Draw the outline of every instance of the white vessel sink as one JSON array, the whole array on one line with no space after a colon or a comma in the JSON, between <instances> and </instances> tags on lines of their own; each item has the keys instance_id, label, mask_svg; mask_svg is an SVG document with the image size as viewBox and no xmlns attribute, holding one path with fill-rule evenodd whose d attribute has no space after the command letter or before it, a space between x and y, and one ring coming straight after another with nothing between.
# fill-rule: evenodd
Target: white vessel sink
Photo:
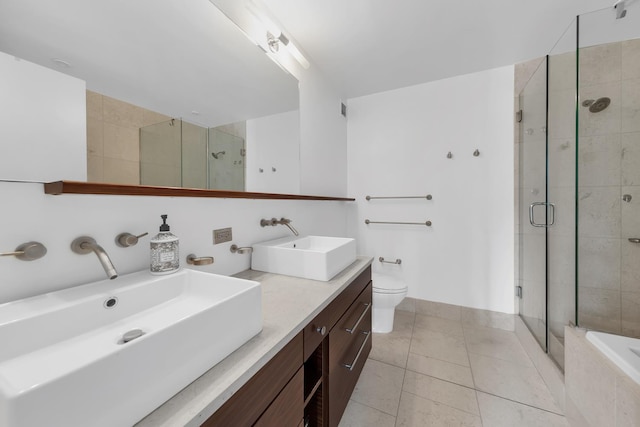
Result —
<instances>
[{"instance_id":1,"label":"white vessel sink","mask_svg":"<svg viewBox=\"0 0 640 427\"><path fill-rule=\"evenodd\" d=\"M253 244L252 262L251 267L255 270L322 281L328 281L356 260L356 243L354 239L348 238L317 236L308 236L304 237L289 237Z\"/></svg>"},{"instance_id":2,"label":"white vessel sink","mask_svg":"<svg viewBox=\"0 0 640 427\"><path fill-rule=\"evenodd\" d=\"M188 270L165 276L153 276L146 271L125 275L114 281L107 280L0 305L0 427L63 426L130 426L141 419L262 330L261 288L257 282ZM144 334L123 344L123 334L139 328Z\"/></svg>"}]
</instances>

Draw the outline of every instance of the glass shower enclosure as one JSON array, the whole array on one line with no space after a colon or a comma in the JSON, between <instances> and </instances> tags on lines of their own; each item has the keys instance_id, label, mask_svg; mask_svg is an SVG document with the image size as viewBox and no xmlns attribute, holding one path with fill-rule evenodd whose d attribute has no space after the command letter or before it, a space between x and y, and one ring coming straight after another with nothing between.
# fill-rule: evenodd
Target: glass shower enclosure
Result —
<instances>
[{"instance_id":1,"label":"glass shower enclosure","mask_svg":"<svg viewBox=\"0 0 640 427\"><path fill-rule=\"evenodd\" d=\"M640 7L630 8L624 18L612 7L580 16L569 26L549 55L542 59L519 95L517 213L518 226L516 243L518 258L516 285L520 315L541 346L560 367L564 367L564 327L571 325L636 337L640 337Z\"/></svg>"},{"instance_id":2,"label":"glass shower enclosure","mask_svg":"<svg viewBox=\"0 0 640 427\"><path fill-rule=\"evenodd\" d=\"M178 119L171 119L162 122L140 128L140 184L145 185L241 191L245 191L245 138L229 133L228 129L234 126L226 126L224 130L219 128L207 128Z\"/></svg>"}]
</instances>

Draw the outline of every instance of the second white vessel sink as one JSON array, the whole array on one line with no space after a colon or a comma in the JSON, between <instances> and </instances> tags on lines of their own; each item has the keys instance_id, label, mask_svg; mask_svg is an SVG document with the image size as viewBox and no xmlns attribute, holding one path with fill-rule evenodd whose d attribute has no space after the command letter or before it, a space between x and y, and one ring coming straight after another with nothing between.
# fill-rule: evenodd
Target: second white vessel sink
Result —
<instances>
[{"instance_id":1,"label":"second white vessel sink","mask_svg":"<svg viewBox=\"0 0 640 427\"><path fill-rule=\"evenodd\" d=\"M255 270L322 281L328 281L356 260L356 239L336 237L316 236L308 236L304 237L289 237L253 244L253 250L251 268Z\"/></svg>"},{"instance_id":2,"label":"second white vessel sink","mask_svg":"<svg viewBox=\"0 0 640 427\"><path fill-rule=\"evenodd\" d=\"M0 427L63 426L130 426L148 414L262 330L261 288L257 282L189 270L183 270L167 276L153 276L147 271L124 275L114 281L106 280L0 305Z\"/></svg>"}]
</instances>

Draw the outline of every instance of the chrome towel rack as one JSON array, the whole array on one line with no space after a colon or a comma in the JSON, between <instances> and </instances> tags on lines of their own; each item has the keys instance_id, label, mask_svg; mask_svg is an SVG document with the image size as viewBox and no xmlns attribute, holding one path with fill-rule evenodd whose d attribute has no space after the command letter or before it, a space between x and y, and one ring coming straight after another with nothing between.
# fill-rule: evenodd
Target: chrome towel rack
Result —
<instances>
[{"instance_id":1,"label":"chrome towel rack","mask_svg":"<svg viewBox=\"0 0 640 427\"><path fill-rule=\"evenodd\" d=\"M403 262L402 261L401 259L397 259L394 261L388 261L383 258L384 257L379 257L378 259L380 263L384 263L397 264L399 265Z\"/></svg>"},{"instance_id":2,"label":"chrome towel rack","mask_svg":"<svg viewBox=\"0 0 640 427\"><path fill-rule=\"evenodd\" d=\"M430 194L425 195L427 196L378 196L376 197L367 195L365 200L369 201L375 199L421 199L432 200L432 195Z\"/></svg>"},{"instance_id":3,"label":"chrome towel rack","mask_svg":"<svg viewBox=\"0 0 640 427\"><path fill-rule=\"evenodd\" d=\"M429 227L432 225L432 221L428 220L424 222L400 222L378 221L370 221L369 219L365 219L364 223L368 225L371 224L386 224L407 225L423 225Z\"/></svg>"}]
</instances>

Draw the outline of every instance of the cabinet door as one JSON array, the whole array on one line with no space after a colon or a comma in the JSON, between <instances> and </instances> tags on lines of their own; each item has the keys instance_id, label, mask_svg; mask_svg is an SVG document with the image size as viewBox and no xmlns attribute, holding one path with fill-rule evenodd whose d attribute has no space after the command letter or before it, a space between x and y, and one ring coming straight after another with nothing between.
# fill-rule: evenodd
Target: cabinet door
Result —
<instances>
[{"instance_id":1,"label":"cabinet door","mask_svg":"<svg viewBox=\"0 0 640 427\"><path fill-rule=\"evenodd\" d=\"M269 427L273 426L284 427L294 427L298 425L303 418L304 412L304 399L303 395L304 381L304 369L300 368L294 376L271 404L260 418L255 424L256 427Z\"/></svg>"},{"instance_id":2,"label":"cabinet door","mask_svg":"<svg viewBox=\"0 0 640 427\"><path fill-rule=\"evenodd\" d=\"M337 426L345 409L371 349L371 314L372 288L370 283L358 298L349 308L342 318L336 324L329 336L329 414L330 426Z\"/></svg>"}]
</instances>

